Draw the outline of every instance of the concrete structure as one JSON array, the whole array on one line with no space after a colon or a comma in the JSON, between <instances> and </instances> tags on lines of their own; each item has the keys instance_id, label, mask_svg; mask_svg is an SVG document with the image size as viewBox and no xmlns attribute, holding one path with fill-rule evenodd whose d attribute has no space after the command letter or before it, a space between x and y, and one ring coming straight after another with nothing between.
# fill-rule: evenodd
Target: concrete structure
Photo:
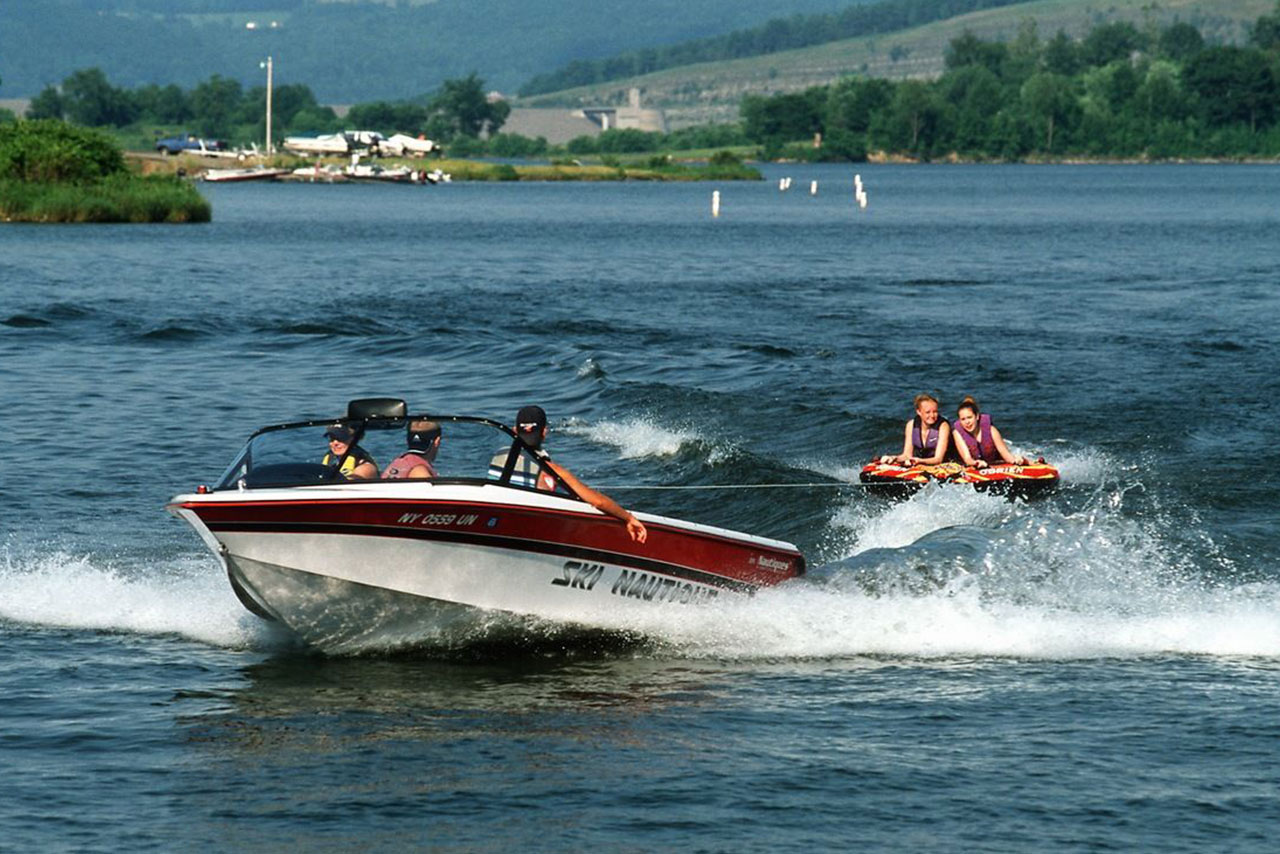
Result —
<instances>
[{"instance_id":1,"label":"concrete structure","mask_svg":"<svg viewBox=\"0 0 1280 854\"><path fill-rule=\"evenodd\" d=\"M597 136L605 130L616 129L635 129L643 131L667 133L668 128L664 112L659 109L648 109L641 106L640 89L632 88L629 92L629 106L584 107L579 109L514 107L500 131L533 138L544 137L550 144L562 144L578 136Z\"/></svg>"},{"instance_id":2,"label":"concrete structure","mask_svg":"<svg viewBox=\"0 0 1280 854\"><path fill-rule=\"evenodd\" d=\"M19 99L0 99L0 109L7 109L11 111L19 117L23 116L30 104L30 99L21 98Z\"/></svg>"},{"instance_id":3,"label":"concrete structure","mask_svg":"<svg viewBox=\"0 0 1280 854\"><path fill-rule=\"evenodd\" d=\"M597 136L601 131L600 126L584 117L581 112L560 108L524 108L514 107L499 132L517 134L530 138L545 137L550 144L563 144L574 138L581 136Z\"/></svg>"},{"instance_id":4,"label":"concrete structure","mask_svg":"<svg viewBox=\"0 0 1280 854\"><path fill-rule=\"evenodd\" d=\"M643 131L667 133L667 126L662 109L646 109L641 106L640 89L632 87L628 94L628 107L584 107L580 112L588 118L600 125L601 130L620 129L635 129Z\"/></svg>"}]
</instances>

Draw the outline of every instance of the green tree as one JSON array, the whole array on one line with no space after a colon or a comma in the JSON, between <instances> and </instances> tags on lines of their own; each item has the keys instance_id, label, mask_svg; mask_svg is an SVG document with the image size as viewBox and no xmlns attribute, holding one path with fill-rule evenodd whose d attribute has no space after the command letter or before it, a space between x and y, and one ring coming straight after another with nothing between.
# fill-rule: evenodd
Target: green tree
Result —
<instances>
[{"instance_id":1,"label":"green tree","mask_svg":"<svg viewBox=\"0 0 1280 854\"><path fill-rule=\"evenodd\" d=\"M332 108L326 106L305 107L294 114L286 127L287 133L319 133L334 132L342 129L342 125Z\"/></svg>"},{"instance_id":2,"label":"green tree","mask_svg":"<svg viewBox=\"0 0 1280 854\"><path fill-rule=\"evenodd\" d=\"M1184 119L1189 113L1186 94L1182 88L1177 66L1173 63L1165 60L1158 60L1151 64L1134 97L1135 102L1148 122L1153 126L1159 126L1162 122Z\"/></svg>"},{"instance_id":3,"label":"green tree","mask_svg":"<svg viewBox=\"0 0 1280 854\"><path fill-rule=\"evenodd\" d=\"M892 147L918 154L926 153L935 139L941 114L940 106L928 84L918 80L907 80L897 85L888 112L888 127Z\"/></svg>"},{"instance_id":4,"label":"green tree","mask_svg":"<svg viewBox=\"0 0 1280 854\"><path fill-rule=\"evenodd\" d=\"M296 114L305 109L313 110L321 108L310 88L302 84L288 84L273 87L272 101L273 124L277 127L287 127L292 125ZM266 90L264 86L256 86L244 93L240 98L235 121L239 124L265 124Z\"/></svg>"},{"instance_id":5,"label":"green tree","mask_svg":"<svg viewBox=\"0 0 1280 854\"><path fill-rule=\"evenodd\" d=\"M1043 52L1035 19L1027 17L1020 21L1017 35L1009 46L1007 58L1004 65L1003 78L1012 85L1020 85L1038 69Z\"/></svg>"},{"instance_id":6,"label":"green tree","mask_svg":"<svg viewBox=\"0 0 1280 854\"><path fill-rule=\"evenodd\" d=\"M1280 0L1277 0L1275 10L1269 15L1260 16L1256 21L1250 32L1250 43L1260 49L1270 51L1280 51Z\"/></svg>"},{"instance_id":7,"label":"green tree","mask_svg":"<svg viewBox=\"0 0 1280 854\"><path fill-rule=\"evenodd\" d=\"M1051 40L1046 44L1043 55L1044 69L1057 74L1068 76L1072 76L1079 72L1083 62L1079 46L1063 30L1059 30Z\"/></svg>"},{"instance_id":8,"label":"green tree","mask_svg":"<svg viewBox=\"0 0 1280 854\"><path fill-rule=\"evenodd\" d=\"M839 131L865 135L869 128L874 114L887 108L893 98L893 84L882 78L847 77L829 87L823 110L824 117L822 123L828 136Z\"/></svg>"},{"instance_id":9,"label":"green tree","mask_svg":"<svg viewBox=\"0 0 1280 854\"><path fill-rule=\"evenodd\" d=\"M1070 80L1064 76L1049 72L1040 72L1028 79L1021 89L1021 98L1029 113L1039 121L1043 129L1044 149L1046 153L1052 152L1054 148L1054 137L1059 125L1069 116L1074 103Z\"/></svg>"},{"instance_id":10,"label":"green tree","mask_svg":"<svg viewBox=\"0 0 1280 854\"><path fill-rule=\"evenodd\" d=\"M785 93L770 97L746 96L740 104L744 132L750 141L761 144L778 143L811 138L813 134L823 130L823 115L827 91L826 87L814 87L803 93Z\"/></svg>"},{"instance_id":11,"label":"green tree","mask_svg":"<svg viewBox=\"0 0 1280 854\"><path fill-rule=\"evenodd\" d=\"M1002 105L1003 91L1000 82L994 73L984 66L970 65L943 76L938 83L943 99L952 107L954 116L953 143L956 150L973 152L982 151L988 146L992 122Z\"/></svg>"},{"instance_id":12,"label":"green tree","mask_svg":"<svg viewBox=\"0 0 1280 854\"><path fill-rule=\"evenodd\" d=\"M76 71L64 79L61 87L63 108L69 120L77 124L88 126L123 126L131 123L136 119L138 111L129 92L111 86L102 70L96 67Z\"/></svg>"},{"instance_id":13,"label":"green tree","mask_svg":"<svg viewBox=\"0 0 1280 854\"><path fill-rule=\"evenodd\" d=\"M27 119L63 119L65 115L65 109L61 94L56 87L50 85L45 87L29 104L26 113Z\"/></svg>"},{"instance_id":14,"label":"green tree","mask_svg":"<svg viewBox=\"0 0 1280 854\"><path fill-rule=\"evenodd\" d=\"M946 70L954 70L971 65L980 65L987 68L999 77L1003 77L1009 56L1009 47L1001 42L988 42L979 38L969 30L964 30L962 35L951 40L944 54L944 61Z\"/></svg>"},{"instance_id":15,"label":"green tree","mask_svg":"<svg viewBox=\"0 0 1280 854\"><path fill-rule=\"evenodd\" d=\"M1222 46L1208 48L1194 56L1184 68L1183 77L1186 88L1197 96L1203 118L1211 128L1243 122L1253 132L1272 121L1276 114L1280 99L1276 78L1264 54L1256 49Z\"/></svg>"},{"instance_id":16,"label":"green tree","mask_svg":"<svg viewBox=\"0 0 1280 854\"><path fill-rule=\"evenodd\" d=\"M155 122L165 124L184 124L191 119L191 110L186 94L175 83L161 87L153 84L134 91L134 98L141 115Z\"/></svg>"},{"instance_id":17,"label":"green tree","mask_svg":"<svg viewBox=\"0 0 1280 854\"><path fill-rule=\"evenodd\" d=\"M195 123L201 134L208 136L229 136L234 128L236 118L239 114L243 95L241 84L237 81L214 74L209 79L197 85L190 94L190 103Z\"/></svg>"},{"instance_id":18,"label":"green tree","mask_svg":"<svg viewBox=\"0 0 1280 854\"><path fill-rule=\"evenodd\" d=\"M1160 34L1158 44L1159 54L1163 57L1180 63L1184 63L1204 48L1204 39L1199 30L1193 25L1183 22L1178 22L1164 29Z\"/></svg>"},{"instance_id":19,"label":"green tree","mask_svg":"<svg viewBox=\"0 0 1280 854\"><path fill-rule=\"evenodd\" d=\"M1094 27L1082 42L1081 51L1084 62L1091 66L1101 66L1119 60L1127 60L1136 51L1143 49L1146 41L1142 33L1131 23L1122 21L1104 24Z\"/></svg>"},{"instance_id":20,"label":"green tree","mask_svg":"<svg viewBox=\"0 0 1280 854\"><path fill-rule=\"evenodd\" d=\"M402 133L415 134L423 131L430 114L426 107L406 102L394 103L383 101L369 103L359 104L352 107L347 116L348 123L354 127L373 129L385 133Z\"/></svg>"},{"instance_id":21,"label":"green tree","mask_svg":"<svg viewBox=\"0 0 1280 854\"><path fill-rule=\"evenodd\" d=\"M440 89L430 100L429 109L439 121L435 126L444 129L445 133L436 135L447 141L459 135L475 138L483 134L492 135L501 128L510 112L510 105L505 101L489 101L484 90L483 81L473 72L467 78L445 80Z\"/></svg>"}]
</instances>

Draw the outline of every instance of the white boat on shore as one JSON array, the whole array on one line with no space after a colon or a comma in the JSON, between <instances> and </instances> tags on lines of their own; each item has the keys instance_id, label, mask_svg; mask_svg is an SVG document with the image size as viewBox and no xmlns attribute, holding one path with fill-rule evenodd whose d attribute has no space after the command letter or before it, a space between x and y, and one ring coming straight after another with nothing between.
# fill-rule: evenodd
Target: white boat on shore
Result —
<instances>
[{"instance_id":1,"label":"white boat on shore","mask_svg":"<svg viewBox=\"0 0 1280 854\"><path fill-rule=\"evenodd\" d=\"M209 182L273 181L291 172L287 169L257 166L255 167L220 169L207 169L201 176L202 180Z\"/></svg>"},{"instance_id":2,"label":"white boat on shore","mask_svg":"<svg viewBox=\"0 0 1280 854\"><path fill-rule=\"evenodd\" d=\"M492 639L534 624L605 630L626 628L627 617L649 609L699 607L724 594L747 594L804 574L804 556L790 543L650 514L636 514L649 530L646 543L631 541L625 526L586 503L561 482L555 492L522 485L511 474L526 465L542 468L509 427L482 417L408 414L403 400L379 399L351 401L346 417L265 427L254 434L216 486L173 497L166 509L190 523L222 563L238 598L253 614L282 623L307 644L330 653L352 653L426 646L458 646ZM354 431L353 443L386 462L404 450L406 426L426 420L443 431L435 476L420 480L345 480L335 467L313 462L326 447L326 432L338 426Z\"/></svg>"}]
</instances>

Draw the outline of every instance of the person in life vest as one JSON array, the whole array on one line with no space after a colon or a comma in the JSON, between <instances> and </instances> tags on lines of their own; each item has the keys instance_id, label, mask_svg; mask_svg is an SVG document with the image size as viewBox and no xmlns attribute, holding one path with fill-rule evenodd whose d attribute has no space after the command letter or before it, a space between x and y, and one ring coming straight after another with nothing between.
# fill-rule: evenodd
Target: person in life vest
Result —
<instances>
[{"instance_id":1,"label":"person in life vest","mask_svg":"<svg viewBox=\"0 0 1280 854\"><path fill-rule=\"evenodd\" d=\"M329 444L329 450L321 461L324 466L337 467L340 474L348 480L365 480L378 478L378 466L369 454L356 443L357 434L353 428L343 425L335 425L326 432Z\"/></svg>"},{"instance_id":2,"label":"person in life vest","mask_svg":"<svg viewBox=\"0 0 1280 854\"><path fill-rule=\"evenodd\" d=\"M982 468L991 464L1004 463L1019 465L1030 464L1026 457L1013 454L1007 447L999 430L992 424L990 416L980 412L977 402L970 396L966 396L958 407L958 418L952 423L954 446L966 466Z\"/></svg>"},{"instance_id":3,"label":"person in life vest","mask_svg":"<svg viewBox=\"0 0 1280 854\"><path fill-rule=\"evenodd\" d=\"M946 420L939 418L939 407L936 398L926 393L921 393L914 398L916 416L905 423L903 451L899 454L881 456L880 463L896 463L910 467L916 465L937 465L947 458L951 444L951 427Z\"/></svg>"},{"instance_id":4,"label":"person in life vest","mask_svg":"<svg viewBox=\"0 0 1280 854\"><path fill-rule=\"evenodd\" d=\"M540 406L530 405L520 409L516 417L517 444L510 450L495 455L490 464L490 478L501 479L507 471L508 482L514 485L530 486L547 491L554 491L558 488L557 478L576 495L597 509L623 522L631 539L642 544L647 538L647 529L636 517L607 496L585 485L564 467L552 461L549 455L542 447L548 431L545 411Z\"/></svg>"},{"instance_id":5,"label":"person in life vest","mask_svg":"<svg viewBox=\"0 0 1280 854\"><path fill-rule=\"evenodd\" d=\"M442 433L440 425L436 422L428 420L414 420L407 425L406 436L407 450L388 465L382 472L382 479L422 479L434 477L438 474L433 466L441 443Z\"/></svg>"}]
</instances>

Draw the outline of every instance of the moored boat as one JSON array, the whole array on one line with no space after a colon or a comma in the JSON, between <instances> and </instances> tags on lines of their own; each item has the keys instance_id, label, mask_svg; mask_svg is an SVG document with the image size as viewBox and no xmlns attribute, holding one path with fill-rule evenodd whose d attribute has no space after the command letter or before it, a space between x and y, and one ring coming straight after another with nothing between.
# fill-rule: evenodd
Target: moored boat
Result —
<instances>
[{"instance_id":1,"label":"moored boat","mask_svg":"<svg viewBox=\"0 0 1280 854\"><path fill-rule=\"evenodd\" d=\"M218 169L207 169L202 176L203 181L212 182L271 181L289 173L289 169L258 167Z\"/></svg>"},{"instance_id":2,"label":"moored boat","mask_svg":"<svg viewBox=\"0 0 1280 854\"><path fill-rule=\"evenodd\" d=\"M490 639L533 622L592 629L626 629L628 617L653 608L696 607L725 594L748 594L805 573L804 556L789 543L652 514L637 514L650 532L644 544L630 539L625 526L580 499L561 481L553 492L522 485L513 473L538 464L508 426L480 417L408 413L403 400L353 400L345 417L266 427L254 433L217 485L174 497L166 509L190 523L220 559L241 602L256 615L283 623L305 642L321 650L343 653L428 645L451 646ZM339 425L355 432L354 444L386 462L404 450L405 427L425 420L440 426L442 436L435 476L421 480L344 480L336 467L313 462L325 448L325 432Z\"/></svg>"}]
</instances>

